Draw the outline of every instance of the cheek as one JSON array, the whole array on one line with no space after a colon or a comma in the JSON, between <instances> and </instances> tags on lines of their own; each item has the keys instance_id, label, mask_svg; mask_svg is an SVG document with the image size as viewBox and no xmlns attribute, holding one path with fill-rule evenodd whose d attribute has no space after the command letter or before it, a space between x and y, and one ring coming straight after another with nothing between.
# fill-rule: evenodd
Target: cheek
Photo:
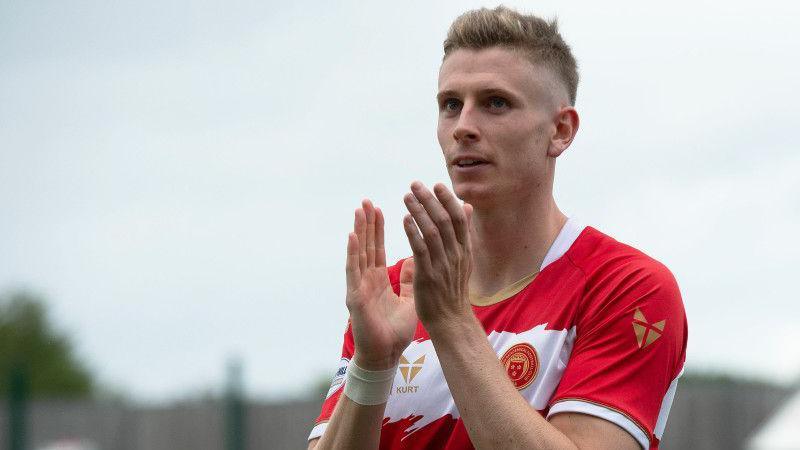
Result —
<instances>
[{"instance_id":1,"label":"cheek","mask_svg":"<svg viewBox=\"0 0 800 450\"><path fill-rule=\"evenodd\" d=\"M532 126L510 128L501 134L503 140L497 147L506 149L505 165L509 175L506 181L513 184L520 184L528 186L532 183L538 183L547 170L547 141L544 127L531 125Z\"/></svg>"},{"instance_id":2,"label":"cheek","mask_svg":"<svg viewBox=\"0 0 800 450\"><path fill-rule=\"evenodd\" d=\"M537 123L532 123L524 135L519 138L526 141L525 145L531 158L537 160L546 158L549 144L549 130L548 123L544 122L539 122Z\"/></svg>"},{"instance_id":3,"label":"cheek","mask_svg":"<svg viewBox=\"0 0 800 450\"><path fill-rule=\"evenodd\" d=\"M437 137L440 147L444 150L450 141L452 137L452 133L449 125L447 122L440 119L437 124Z\"/></svg>"},{"instance_id":4,"label":"cheek","mask_svg":"<svg viewBox=\"0 0 800 450\"><path fill-rule=\"evenodd\" d=\"M499 143L498 148L505 149L509 156L516 161L532 161L537 159L545 154L545 150L542 146L542 131L537 127L531 126L521 127L517 126L508 128L498 133Z\"/></svg>"}]
</instances>

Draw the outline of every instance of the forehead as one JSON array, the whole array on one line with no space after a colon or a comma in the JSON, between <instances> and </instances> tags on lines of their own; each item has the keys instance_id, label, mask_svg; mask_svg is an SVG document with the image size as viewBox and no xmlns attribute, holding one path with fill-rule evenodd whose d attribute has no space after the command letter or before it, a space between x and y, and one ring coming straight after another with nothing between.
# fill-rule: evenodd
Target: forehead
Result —
<instances>
[{"instance_id":1,"label":"forehead","mask_svg":"<svg viewBox=\"0 0 800 450\"><path fill-rule=\"evenodd\" d=\"M537 96L558 90L559 86L550 70L538 64L533 63L519 51L497 47L477 50L469 49L459 49L450 54L444 61L440 69L438 84L439 91L458 91L476 89L503 89L526 95Z\"/></svg>"}]
</instances>

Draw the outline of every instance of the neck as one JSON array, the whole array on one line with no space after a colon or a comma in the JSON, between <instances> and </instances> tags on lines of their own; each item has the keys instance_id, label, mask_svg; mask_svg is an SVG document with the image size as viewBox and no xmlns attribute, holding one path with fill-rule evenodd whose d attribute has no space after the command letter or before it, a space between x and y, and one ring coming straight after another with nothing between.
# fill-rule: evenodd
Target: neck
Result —
<instances>
[{"instance_id":1,"label":"neck","mask_svg":"<svg viewBox=\"0 0 800 450\"><path fill-rule=\"evenodd\" d=\"M476 295L483 296L491 295L532 273L538 271L547 252L568 218L558 208L551 193L539 198L532 198L510 205L494 205L490 208L474 210L472 220L473 265L470 280L470 292Z\"/></svg>"}]
</instances>

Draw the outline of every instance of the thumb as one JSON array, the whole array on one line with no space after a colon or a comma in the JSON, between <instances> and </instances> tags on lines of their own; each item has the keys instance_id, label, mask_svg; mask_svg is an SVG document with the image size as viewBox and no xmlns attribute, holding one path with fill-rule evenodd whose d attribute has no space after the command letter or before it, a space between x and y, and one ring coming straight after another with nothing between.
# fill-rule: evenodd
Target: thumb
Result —
<instances>
[{"instance_id":1,"label":"thumb","mask_svg":"<svg viewBox=\"0 0 800 450\"><path fill-rule=\"evenodd\" d=\"M402 265L399 279L400 285L400 297L413 297L413 280L415 265L413 257L405 259Z\"/></svg>"}]
</instances>

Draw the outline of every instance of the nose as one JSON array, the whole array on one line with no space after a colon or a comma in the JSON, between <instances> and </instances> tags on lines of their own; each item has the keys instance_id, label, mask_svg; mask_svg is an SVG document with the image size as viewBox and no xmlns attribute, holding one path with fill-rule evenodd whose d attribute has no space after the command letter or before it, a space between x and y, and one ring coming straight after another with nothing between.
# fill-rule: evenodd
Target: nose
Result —
<instances>
[{"instance_id":1,"label":"nose","mask_svg":"<svg viewBox=\"0 0 800 450\"><path fill-rule=\"evenodd\" d=\"M476 121L478 112L471 106L465 104L461 110L453 132L453 138L458 142L462 143L475 142L480 139L480 133Z\"/></svg>"}]
</instances>

